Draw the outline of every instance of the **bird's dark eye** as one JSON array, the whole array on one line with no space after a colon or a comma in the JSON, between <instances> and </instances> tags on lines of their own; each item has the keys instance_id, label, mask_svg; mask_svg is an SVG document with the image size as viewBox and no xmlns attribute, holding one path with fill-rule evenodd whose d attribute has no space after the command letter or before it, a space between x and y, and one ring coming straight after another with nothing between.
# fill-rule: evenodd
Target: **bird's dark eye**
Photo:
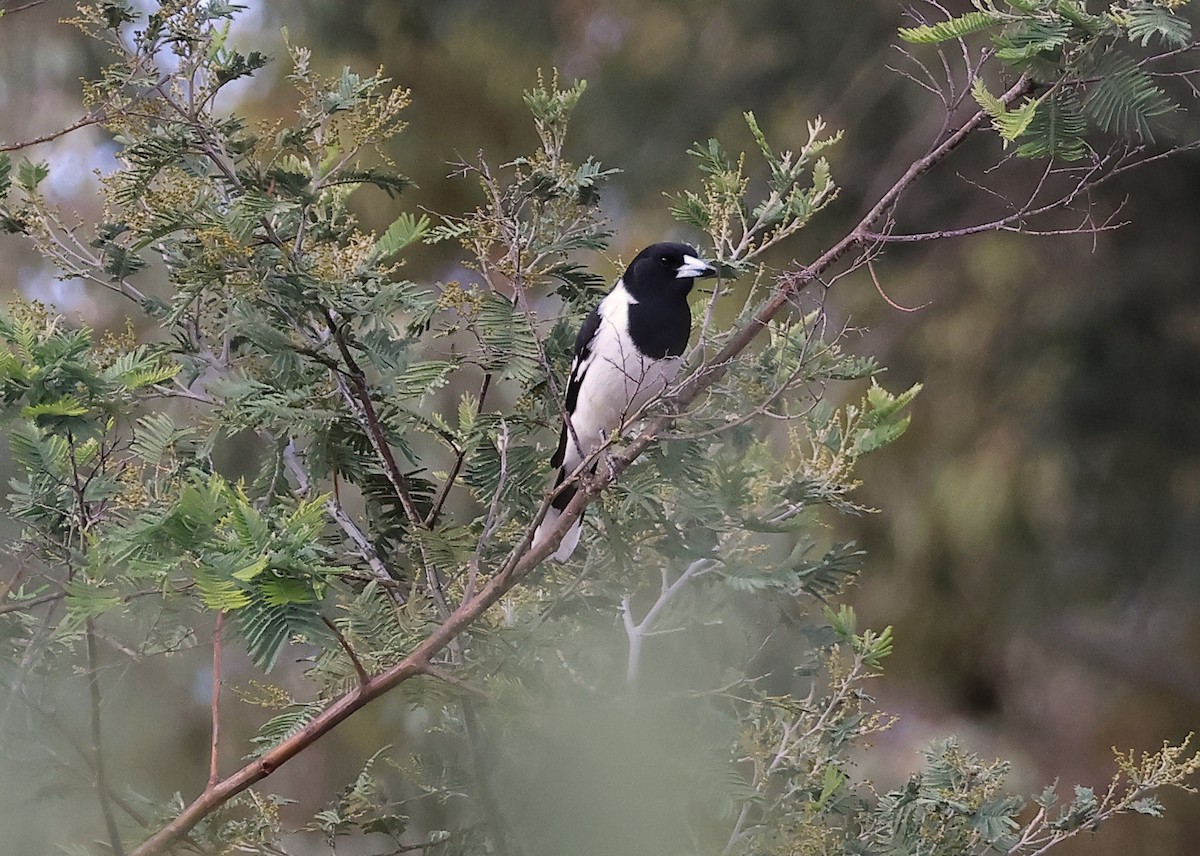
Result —
<instances>
[{"instance_id":1,"label":"bird's dark eye","mask_svg":"<svg viewBox=\"0 0 1200 856\"><path fill-rule=\"evenodd\" d=\"M671 259L667 256L662 256L659 259L659 264L665 268L669 268L671 265Z\"/></svg>"}]
</instances>

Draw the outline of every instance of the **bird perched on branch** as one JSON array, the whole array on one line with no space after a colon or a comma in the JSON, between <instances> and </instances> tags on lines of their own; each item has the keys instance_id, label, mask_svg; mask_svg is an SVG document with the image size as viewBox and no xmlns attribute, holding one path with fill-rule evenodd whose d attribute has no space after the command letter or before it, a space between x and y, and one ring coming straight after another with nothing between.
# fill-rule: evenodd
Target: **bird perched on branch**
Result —
<instances>
[{"instance_id":1,"label":"bird perched on branch","mask_svg":"<svg viewBox=\"0 0 1200 856\"><path fill-rule=\"evenodd\" d=\"M648 400L660 393L678 373L691 330L691 314L687 299L696 279L717 275L714 267L700 258L695 248L683 243L657 243L638 253L614 287L586 319L577 336L564 406L565 417L557 449L549 463L557 468L556 489ZM534 537L535 546L545 539L576 492L575 486L567 486L557 493ZM582 517L567 531L552 557L565 562L579 542ZM597 470L593 461L590 472Z\"/></svg>"}]
</instances>

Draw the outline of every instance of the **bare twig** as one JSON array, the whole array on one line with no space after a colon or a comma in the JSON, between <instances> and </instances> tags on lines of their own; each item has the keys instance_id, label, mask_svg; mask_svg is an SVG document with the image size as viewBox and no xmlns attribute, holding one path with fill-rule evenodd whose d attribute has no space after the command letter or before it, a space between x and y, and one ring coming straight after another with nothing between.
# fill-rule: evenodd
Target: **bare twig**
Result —
<instances>
[{"instance_id":1,"label":"bare twig","mask_svg":"<svg viewBox=\"0 0 1200 856\"><path fill-rule=\"evenodd\" d=\"M330 619L322 616L322 621L333 635L351 662L360 683L365 684L369 683L371 676L344 635Z\"/></svg>"},{"instance_id":2,"label":"bare twig","mask_svg":"<svg viewBox=\"0 0 1200 856\"><path fill-rule=\"evenodd\" d=\"M359 554L366 563L387 594L396 604L404 603L404 596L382 560L377 547L345 510L335 491L325 503L326 511L358 548ZM300 493L307 493L310 487L310 480L295 448L294 441L290 441L284 451L283 458L286 466L296 479Z\"/></svg>"},{"instance_id":3,"label":"bare twig","mask_svg":"<svg viewBox=\"0 0 1200 856\"><path fill-rule=\"evenodd\" d=\"M905 313L913 313L929 306L932 301L929 301L916 307L905 307L900 305L887 295L879 281L872 262L869 258L866 261L866 266L877 291L884 301L892 308Z\"/></svg>"},{"instance_id":4,"label":"bare twig","mask_svg":"<svg viewBox=\"0 0 1200 856\"><path fill-rule=\"evenodd\" d=\"M16 569L8 580L2 585L0 585L0 614L2 614L4 602L8 597L11 592L20 582L24 577L27 572L27 566L22 562Z\"/></svg>"},{"instance_id":5,"label":"bare twig","mask_svg":"<svg viewBox=\"0 0 1200 856\"><path fill-rule=\"evenodd\" d=\"M347 376L335 372L335 377L353 411L357 414L396 494L407 517L413 525L422 525L423 521L411 497L407 479L401 471L385 435L367 384L365 374L358 364L351 351L343 333L329 309L324 309L329 330L348 370ZM349 376L349 385L344 379Z\"/></svg>"},{"instance_id":6,"label":"bare twig","mask_svg":"<svg viewBox=\"0 0 1200 856\"><path fill-rule=\"evenodd\" d=\"M222 680L222 633L224 624L225 612L220 610L217 615L212 638L212 678L210 708L210 760L207 787L211 788L219 782L219 761L220 717L219 708Z\"/></svg>"},{"instance_id":7,"label":"bare twig","mask_svg":"<svg viewBox=\"0 0 1200 856\"><path fill-rule=\"evenodd\" d=\"M430 510L424 521L426 526L430 526L437 520L465 462L467 449L463 448L457 448L455 461L438 495L433 502ZM484 403L492 381L492 375L489 371L484 376L479 390L477 406L480 413L483 411Z\"/></svg>"},{"instance_id":8,"label":"bare twig","mask_svg":"<svg viewBox=\"0 0 1200 856\"><path fill-rule=\"evenodd\" d=\"M107 120L107 114L103 112L89 114L70 124L58 130L36 137L13 143L0 143L0 152L8 152L17 151L55 140L82 128L101 123ZM13 13L29 6L7 11Z\"/></svg>"},{"instance_id":9,"label":"bare twig","mask_svg":"<svg viewBox=\"0 0 1200 856\"><path fill-rule=\"evenodd\" d=\"M482 701L489 701L490 697L486 691L459 677L439 665L431 663L422 670L422 674L435 678L448 684Z\"/></svg>"}]
</instances>

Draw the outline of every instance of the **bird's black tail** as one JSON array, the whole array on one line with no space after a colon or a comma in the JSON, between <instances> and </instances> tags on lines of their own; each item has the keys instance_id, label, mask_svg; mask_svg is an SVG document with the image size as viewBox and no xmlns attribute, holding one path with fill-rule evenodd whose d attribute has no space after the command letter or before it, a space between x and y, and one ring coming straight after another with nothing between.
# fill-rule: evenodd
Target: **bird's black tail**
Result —
<instances>
[{"instance_id":1,"label":"bird's black tail","mask_svg":"<svg viewBox=\"0 0 1200 856\"><path fill-rule=\"evenodd\" d=\"M574 484L563 488L552 498L550 507L534 535L533 546L536 547L556 525L561 514L579 490ZM573 552L580 539L583 513L581 513L564 535L557 549L552 555L554 559L560 562L566 561ZM557 470L554 489L560 488L569 474L565 463L567 438L567 429L564 425L559 445L550 462Z\"/></svg>"}]
</instances>

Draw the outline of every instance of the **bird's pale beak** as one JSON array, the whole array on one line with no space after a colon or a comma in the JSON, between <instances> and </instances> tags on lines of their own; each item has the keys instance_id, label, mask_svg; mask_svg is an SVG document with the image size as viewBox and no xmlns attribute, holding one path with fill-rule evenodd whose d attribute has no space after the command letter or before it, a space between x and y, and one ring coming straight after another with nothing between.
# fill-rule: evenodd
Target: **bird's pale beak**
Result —
<instances>
[{"instance_id":1,"label":"bird's pale beak","mask_svg":"<svg viewBox=\"0 0 1200 856\"><path fill-rule=\"evenodd\" d=\"M678 270L676 278L702 278L715 277L718 273L713 266L701 259L690 255L684 255L683 263Z\"/></svg>"}]
</instances>

